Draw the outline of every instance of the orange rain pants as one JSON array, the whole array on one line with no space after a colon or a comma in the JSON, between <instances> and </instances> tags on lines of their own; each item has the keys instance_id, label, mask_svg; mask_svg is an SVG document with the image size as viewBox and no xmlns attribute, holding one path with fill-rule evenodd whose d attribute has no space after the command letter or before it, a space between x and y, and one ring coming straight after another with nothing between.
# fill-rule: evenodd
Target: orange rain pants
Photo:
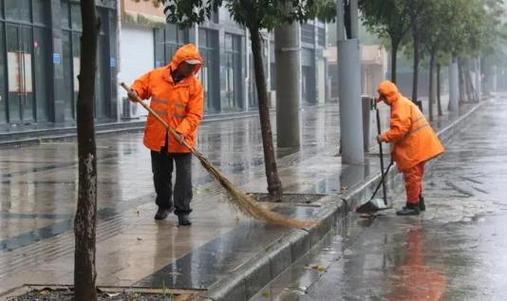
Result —
<instances>
[{"instance_id":1,"label":"orange rain pants","mask_svg":"<svg viewBox=\"0 0 507 301\"><path fill-rule=\"evenodd\" d=\"M424 166L425 162L422 162L408 169L403 171L404 179L405 183L406 195L407 203L412 204L418 204L420 196L422 192L422 184L424 172Z\"/></svg>"}]
</instances>

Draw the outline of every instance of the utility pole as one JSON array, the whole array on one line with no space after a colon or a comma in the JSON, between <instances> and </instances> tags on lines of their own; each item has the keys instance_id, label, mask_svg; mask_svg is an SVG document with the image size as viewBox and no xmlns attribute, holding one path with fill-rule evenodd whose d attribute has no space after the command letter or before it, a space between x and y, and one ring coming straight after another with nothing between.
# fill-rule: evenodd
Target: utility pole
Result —
<instances>
[{"instance_id":1,"label":"utility pole","mask_svg":"<svg viewBox=\"0 0 507 301\"><path fill-rule=\"evenodd\" d=\"M350 37L347 37L344 26L344 11L343 0L337 0L337 46L338 68L339 90L340 124L340 136L342 163L349 164L360 164L364 161L363 138L362 108L361 95L361 74L360 49L358 35L358 0L350 0L350 18L351 22L350 27Z\"/></svg>"},{"instance_id":2,"label":"utility pole","mask_svg":"<svg viewBox=\"0 0 507 301\"><path fill-rule=\"evenodd\" d=\"M276 97L277 143L278 147L299 147L301 134L300 130L301 110L300 112L301 92L301 59L300 34L299 23L293 22L292 24L288 24L275 29L275 60L277 64L276 79Z\"/></svg>"}]
</instances>

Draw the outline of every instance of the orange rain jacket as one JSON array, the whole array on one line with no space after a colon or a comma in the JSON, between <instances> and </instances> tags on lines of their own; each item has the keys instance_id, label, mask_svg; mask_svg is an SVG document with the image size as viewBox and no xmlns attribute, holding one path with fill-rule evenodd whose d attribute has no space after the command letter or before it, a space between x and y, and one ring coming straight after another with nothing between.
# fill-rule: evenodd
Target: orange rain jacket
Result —
<instances>
[{"instance_id":1,"label":"orange rain jacket","mask_svg":"<svg viewBox=\"0 0 507 301\"><path fill-rule=\"evenodd\" d=\"M177 50L170 64L153 70L143 75L135 81L132 87L137 93L141 99L146 99L151 98L150 107L157 113L173 128L184 137L186 142L191 146L195 146L198 126L203 116L203 89L201 83L194 75L200 70L201 65L197 64L193 74L175 84L171 75L171 71L176 69L181 62L188 60L198 60L202 63L203 61L196 48L193 44L186 44ZM162 124L151 114L149 114L146 122L143 142L146 147L155 151L160 151L165 144L166 130ZM178 143L173 135L169 134L168 152L173 153L187 153L190 151L186 147Z\"/></svg>"},{"instance_id":2,"label":"orange rain jacket","mask_svg":"<svg viewBox=\"0 0 507 301\"><path fill-rule=\"evenodd\" d=\"M415 104L400 94L395 84L389 81L383 81L379 86L378 91L380 95L385 97L387 103L391 106L390 129L381 135L382 141L392 143L392 152L393 158L402 172L413 167L422 162L427 161L438 156L444 152L444 147L424 116Z\"/></svg>"}]
</instances>

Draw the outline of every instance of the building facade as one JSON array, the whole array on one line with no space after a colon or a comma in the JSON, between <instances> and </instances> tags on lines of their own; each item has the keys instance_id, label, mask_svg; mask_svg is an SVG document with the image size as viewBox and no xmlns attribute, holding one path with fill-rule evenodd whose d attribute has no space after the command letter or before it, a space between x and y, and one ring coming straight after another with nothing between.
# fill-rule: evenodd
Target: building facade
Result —
<instances>
[{"instance_id":1,"label":"building facade","mask_svg":"<svg viewBox=\"0 0 507 301\"><path fill-rule=\"evenodd\" d=\"M187 29L181 29L173 24L166 24L161 7L155 7L152 1L118 0L97 0L97 11L101 25L98 39L97 80L94 112L97 123L119 122L147 114L126 100L126 93L119 87L118 82L132 83L136 78L155 67L167 64L178 47L185 43L191 42L197 45L205 61L199 75L205 89L205 116L224 116L257 110L257 103L252 56L248 32L232 20L225 8L220 8L206 23ZM34 126L38 128L75 125L80 55L81 16L79 0L0 0L0 133L7 131L12 127ZM323 53L326 42L326 26L319 22L310 22L301 26L302 99L304 104L318 104L326 101L325 87L327 66ZM271 104L275 105L275 85L276 63L274 59L274 34L263 31L265 71L270 92Z\"/></svg>"},{"instance_id":2,"label":"building facade","mask_svg":"<svg viewBox=\"0 0 507 301\"><path fill-rule=\"evenodd\" d=\"M205 61L200 76L205 92L205 115L209 116L252 111L257 109L257 97L253 64L253 56L250 49L249 35L246 29L233 21L225 8L221 8L204 23L189 29L181 29L173 24L166 24L162 9L154 7L150 2L136 2L132 0L124 0L122 8L120 55L120 80L130 82L149 69L167 64L178 47L189 42L196 44ZM324 103L326 99L326 79L327 65L323 53L326 43L326 25L319 22L310 22L301 26L302 99L305 105ZM271 105L275 104L276 90L275 92L276 63L274 57L274 33L263 32L264 48L263 55ZM130 49L137 39L144 40L143 45L153 44L153 59L146 46L142 46L145 50L140 61L138 51ZM132 112L131 105L126 99L126 93L120 90L124 112L135 116L144 112ZM135 70L129 65L137 62ZM142 31L144 37L139 37Z\"/></svg>"},{"instance_id":3,"label":"building facade","mask_svg":"<svg viewBox=\"0 0 507 301\"><path fill-rule=\"evenodd\" d=\"M77 76L79 68L81 21L79 2L68 0L0 0L0 125L16 125L61 123L67 121L73 122L76 117L75 107L78 87ZM117 2L104 0L97 2L97 12L101 19L101 26L98 47L97 78L97 89L94 112L97 120L108 120L117 118L116 60L117 54Z\"/></svg>"}]
</instances>

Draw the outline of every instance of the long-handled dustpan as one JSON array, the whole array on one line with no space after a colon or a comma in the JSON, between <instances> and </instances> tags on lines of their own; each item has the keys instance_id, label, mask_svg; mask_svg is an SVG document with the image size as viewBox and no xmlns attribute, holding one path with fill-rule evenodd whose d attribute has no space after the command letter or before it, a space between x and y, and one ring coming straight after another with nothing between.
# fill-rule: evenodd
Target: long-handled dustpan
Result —
<instances>
[{"instance_id":1,"label":"long-handled dustpan","mask_svg":"<svg viewBox=\"0 0 507 301\"><path fill-rule=\"evenodd\" d=\"M248 195L229 181L206 157L183 140L183 145L188 148L193 155L198 158L202 165L226 190L230 195L231 205L246 215L265 222L267 223L286 226L296 228L308 228L316 224L312 221L305 221L287 217L272 211L259 205L257 201L252 197ZM173 135L178 135L172 127L138 97L136 100L139 103L169 131ZM130 88L124 83L119 84L126 90L130 92Z\"/></svg>"},{"instance_id":2,"label":"long-handled dustpan","mask_svg":"<svg viewBox=\"0 0 507 301\"><path fill-rule=\"evenodd\" d=\"M384 173L384 167L383 152L382 143L378 141L379 147L380 162L381 172L381 179L368 202L364 203L355 210L357 213L368 214L374 213L378 211L383 210L389 209L387 202L386 177L389 171L393 164L392 158L391 161ZM381 134L380 113L375 100L375 104L377 127L378 136ZM383 199L375 198L375 197L380 187L381 185L383 189Z\"/></svg>"}]
</instances>

